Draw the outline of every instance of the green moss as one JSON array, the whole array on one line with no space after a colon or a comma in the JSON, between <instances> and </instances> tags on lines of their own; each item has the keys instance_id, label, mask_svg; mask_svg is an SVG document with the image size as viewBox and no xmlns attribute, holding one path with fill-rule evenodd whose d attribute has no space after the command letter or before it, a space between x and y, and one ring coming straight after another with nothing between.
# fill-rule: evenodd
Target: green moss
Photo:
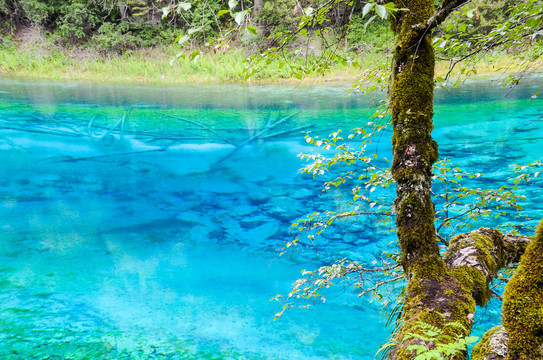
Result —
<instances>
[{"instance_id":1,"label":"green moss","mask_svg":"<svg viewBox=\"0 0 543 360\"><path fill-rule=\"evenodd\" d=\"M520 262L519 267L507 285L504 296L503 315L503 324L510 336L508 360L531 359L543 359L543 220L536 231L536 237L528 246Z\"/></svg>"},{"instance_id":2,"label":"green moss","mask_svg":"<svg viewBox=\"0 0 543 360\"><path fill-rule=\"evenodd\" d=\"M481 228L469 233L460 235L452 239L444 256L445 261L449 266L454 267L453 274L466 288L470 290L477 304L481 306L485 304L490 299L491 293L488 287L490 283L500 269L506 265L508 260L506 243L503 234L497 230L485 228ZM472 258L476 257L476 262Z\"/></svg>"},{"instance_id":3,"label":"green moss","mask_svg":"<svg viewBox=\"0 0 543 360\"><path fill-rule=\"evenodd\" d=\"M501 326L496 326L486 332L483 337L474 347L471 353L471 360L485 360L494 359L496 360L503 359L506 353L507 336L503 327ZM491 342L491 338L497 336L499 338ZM493 343L498 341L498 344ZM496 346L497 344L499 348Z\"/></svg>"},{"instance_id":4,"label":"green moss","mask_svg":"<svg viewBox=\"0 0 543 360\"><path fill-rule=\"evenodd\" d=\"M393 359L398 360L411 360L415 357L413 351L406 349L411 344L420 343L420 340L411 338L406 340L406 334L413 333L418 326L422 323L435 326L442 330L445 336L450 336L451 339L462 338L470 334L471 325L468 314L473 314L475 310L475 302L455 277L444 273L438 278L420 278L416 275L408 284L406 302L404 309L404 322L400 330L396 335L396 341L401 344L395 347ZM463 325L461 326L446 326L452 323ZM433 345L429 343L425 345L432 347Z\"/></svg>"},{"instance_id":5,"label":"green moss","mask_svg":"<svg viewBox=\"0 0 543 360\"><path fill-rule=\"evenodd\" d=\"M461 283L463 288L466 292L471 294L477 305L482 306L487 303L490 299L491 293L488 288L487 280L483 273L476 269L465 266L461 266L463 267L456 268L452 270L453 276Z\"/></svg>"},{"instance_id":6,"label":"green moss","mask_svg":"<svg viewBox=\"0 0 543 360\"><path fill-rule=\"evenodd\" d=\"M393 29L398 35L395 44L390 93L390 104L393 127L392 141L394 156L392 167L392 176L398 185L395 205L396 209L397 231L403 256L402 262L407 274L411 274L414 262L427 262L427 258L436 259L435 255L439 253L434 237L434 206L431 199L431 187L432 165L437 159L437 144L431 138L432 129L435 56L430 37L426 35L421 37L414 32L413 25L424 25L434 12L434 2L426 0L411 0L396 4L400 8L409 9L401 13L392 24Z\"/></svg>"}]
</instances>

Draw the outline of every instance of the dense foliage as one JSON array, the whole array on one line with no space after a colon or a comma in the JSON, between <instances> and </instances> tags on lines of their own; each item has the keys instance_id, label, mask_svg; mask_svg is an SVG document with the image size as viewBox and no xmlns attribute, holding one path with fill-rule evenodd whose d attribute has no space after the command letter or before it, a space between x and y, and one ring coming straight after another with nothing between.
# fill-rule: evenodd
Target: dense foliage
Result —
<instances>
[{"instance_id":1,"label":"dense foliage","mask_svg":"<svg viewBox=\"0 0 543 360\"><path fill-rule=\"evenodd\" d=\"M304 9L319 9L328 4L325 0L307 0L303 1L289 0L186 0L127 0L123 1L101 0L0 0L0 45L22 38L28 30L38 31L50 40L63 48L92 48L103 54L121 54L128 50L178 42L184 46L202 48L206 46L217 51L217 44L228 38L228 46L243 47L256 51L261 51L278 44L277 33L295 30L304 15ZM330 39L343 38L342 48L357 54L365 54L370 51L389 53L391 33L386 22L378 17L369 22L362 21L368 1L357 0L350 2L338 2L327 15L326 22L319 26L328 30L307 44L302 40L291 42L291 50L302 44L309 48L309 52L320 54ZM513 0L492 0L485 3L474 2L468 13L455 15L468 19L451 29L458 34L487 34L494 24L503 22ZM233 33L228 31L245 26L250 30ZM454 18L452 23L459 24ZM319 30L317 25L312 31Z\"/></svg>"}]
</instances>

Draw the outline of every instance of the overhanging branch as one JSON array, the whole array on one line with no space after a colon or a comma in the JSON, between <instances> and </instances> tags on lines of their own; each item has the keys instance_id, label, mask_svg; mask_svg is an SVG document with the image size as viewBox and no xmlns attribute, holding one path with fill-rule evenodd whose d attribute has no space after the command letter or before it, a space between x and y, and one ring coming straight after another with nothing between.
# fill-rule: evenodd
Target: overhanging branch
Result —
<instances>
[{"instance_id":1,"label":"overhanging branch","mask_svg":"<svg viewBox=\"0 0 543 360\"><path fill-rule=\"evenodd\" d=\"M427 26L425 32L427 32L438 26L445 21L449 14L458 8L468 3L471 0L444 0L440 6L436 10L435 15L430 18L427 22Z\"/></svg>"}]
</instances>

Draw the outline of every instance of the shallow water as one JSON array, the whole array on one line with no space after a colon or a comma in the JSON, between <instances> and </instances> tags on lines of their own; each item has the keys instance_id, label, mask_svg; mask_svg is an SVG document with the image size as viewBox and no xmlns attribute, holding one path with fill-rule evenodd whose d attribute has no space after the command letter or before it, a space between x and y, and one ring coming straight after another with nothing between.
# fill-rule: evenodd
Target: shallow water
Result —
<instances>
[{"instance_id":1,"label":"shallow water","mask_svg":"<svg viewBox=\"0 0 543 360\"><path fill-rule=\"evenodd\" d=\"M304 268L310 269L342 256L369 262L390 248L390 226L376 225L367 219L335 228L313 247L278 259L276 250L294 236L289 224L310 211L342 208L349 197L348 190L320 195L320 181L297 172L303 164L296 154L314 150L305 143L301 130L323 135L342 127L345 131L366 124L377 100L367 96L344 97L345 87L275 87L209 86L176 88L107 86L71 83L48 83L0 80L0 159L4 170L0 176L0 216L3 220L0 243L0 357L4 359L83 358L106 359L371 359L388 335L382 305L341 288L331 293L325 305L288 312L281 320L271 321L281 304L269 300L278 293L285 293ZM497 187L513 175L508 164L524 164L541 158L543 143L543 101L529 97L541 88L542 80L535 80L511 91L480 82L437 94L434 137L439 142L441 156L451 158L455 165L487 175L473 186ZM519 221L512 212L508 220L515 224L534 225L543 214L541 182L518 190L528 196L523 203L528 220ZM497 302L477 315L478 332L500 320ZM390 134L385 132L371 150L390 158ZM239 144L256 135L278 135L248 144L235 152L231 142ZM495 226L503 222L502 218L473 225ZM282 124L266 132L266 126L289 116ZM392 199L393 189L381 196Z\"/></svg>"}]
</instances>

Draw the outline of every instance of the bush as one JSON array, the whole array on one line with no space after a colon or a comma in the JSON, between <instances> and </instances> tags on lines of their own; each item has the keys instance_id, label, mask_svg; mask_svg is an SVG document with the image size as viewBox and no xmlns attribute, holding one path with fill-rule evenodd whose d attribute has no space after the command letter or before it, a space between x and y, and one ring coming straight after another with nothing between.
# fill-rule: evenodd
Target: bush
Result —
<instances>
[{"instance_id":1,"label":"bush","mask_svg":"<svg viewBox=\"0 0 543 360\"><path fill-rule=\"evenodd\" d=\"M62 42L73 45L83 42L102 22L99 10L95 6L84 0L73 0L60 8L61 15L57 21L57 26L56 34L58 34Z\"/></svg>"},{"instance_id":2,"label":"bush","mask_svg":"<svg viewBox=\"0 0 543 360\"><path fill-rule=\"evenodd\" d=\"M90 42L100 53L104 55L113 53L116 54L121 54L128 50L132 50L142 46L143 42L141 38L134 36L130 31L130 24L126 23L117 24L109 23L104 23L98 30L98 34L93 36Z\"/></svg>"},{"instance_id":3,"label":"bush","mask_svg":"<svg viewBox=\"0 0 543 360\"><path fill-rule=\"evenodd\" d=\"M265 1L260 12L256 15L256 20L264 30L266 36L278 32L291 30L291 28L296 22L295 16L297 15L297 4L296 0L277 0L275 1Z\"/></svg>"},{"instance_id":4,"label":"bush","mask_svg":"<svg viewBox=\"0 0 543 360\"><path fill-rule=\"evenodd\" d=\"M29 20L32 23L38 25L44 25L48 24L49 19L54 12L54 7L46 3L42 2L38 0L21 0L17 6L17 0L13 6L13 10L20 8L24 14L25 18Z\"/></svg>"},{"instance_id":5,"label":"bush","mask_svg":"<svg viewBox=\"0 0 543 360\"><path fill-rule=\"evenodd\" d=\"M360 15L354 15L351 20L348 26L347 41L350 47L370 49L374 49L380 51L386 51L392 40L393 36L392 32L389 27L388 22L380 19L375 20L366 26L369 17L362 18Z\"/></svg>"},{"instance_id":6,"label":"bush","mask_svg":"<svg viewBox=\"0 0 543 360\"><path fill-rule=\"evenodd\" d=\"M9 35L2 35L0 32L0 49L11 49L15 47L15 45L13 41L13 38Z\"/></svg>"}]
</instances>

